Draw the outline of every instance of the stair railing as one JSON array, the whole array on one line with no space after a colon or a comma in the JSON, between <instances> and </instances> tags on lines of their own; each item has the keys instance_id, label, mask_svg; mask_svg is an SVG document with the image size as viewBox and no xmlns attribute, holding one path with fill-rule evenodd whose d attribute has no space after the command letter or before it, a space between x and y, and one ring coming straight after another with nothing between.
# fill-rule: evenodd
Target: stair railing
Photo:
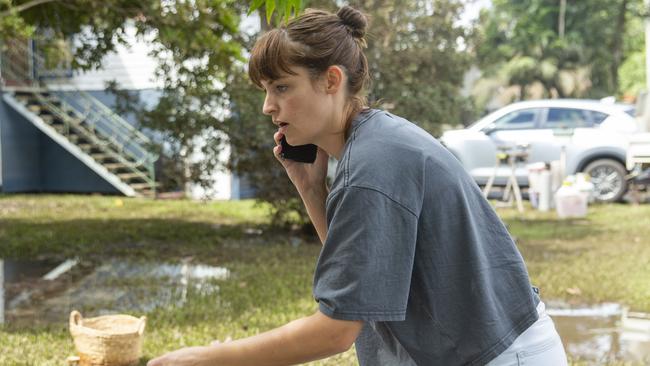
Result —
<instances>
[{"instance_id":1,"label":"stair railing","mask_svg":"<svg viewBox=\"0 0 650 366\"><path fill-rule=\"evenodd\" d=\"M158 156L147 150L145 146L151 146L151 140L101 102L88 93L81 90L69 81L69 75L61 70L48 70L48 80L58 81L58 83L47 82L37 76L42 69L46 61L39 55L31 51L26 42L12 42L12 48L11 53L2 53L0 64L2 69L9 78L2 76L7 80L12 80L20 86L31 87L42 87L50 94L55 96L56 103L61 103L61 107L56 106L49 98L40 95L40 101L49 108L69 116L68 112L72 113L74 117L83 120L90 128L89 132L101 138L95 140L102 147L101 140L108 140L115 151L129 157L136 165L141 164L146 167L148 173L147 182L155 186L154 177L154 163ZM12 53L20 55L31 55L28 59L33 64L29 65L21 64Z\"/></svg>"}]
</instances>

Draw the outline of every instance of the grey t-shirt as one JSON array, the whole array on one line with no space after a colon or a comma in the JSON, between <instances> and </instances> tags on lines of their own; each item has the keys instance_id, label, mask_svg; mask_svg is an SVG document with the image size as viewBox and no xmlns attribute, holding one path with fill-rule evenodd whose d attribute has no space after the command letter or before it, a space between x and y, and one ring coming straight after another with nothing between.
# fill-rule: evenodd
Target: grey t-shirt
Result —
<instances>
[{"instance_id":1,"label":"grey t-shirt","mask_svg":"<svg viewBox=\"0 0 650 366\"><path fill-rule=\"evenodd\" d=\"M428 133L406 120L383 111L371 110L362 113L354 120L327 201L328 234L316 267L313 293L321 312L335 319L364 321L364 327L355 344L360 364L364 366L395 365L484 365L507 348L514 339L537 320L536 306L540 299L532 290L523 260L505 227L472 179L453 156Z\"/></svg>"}]
</instances>

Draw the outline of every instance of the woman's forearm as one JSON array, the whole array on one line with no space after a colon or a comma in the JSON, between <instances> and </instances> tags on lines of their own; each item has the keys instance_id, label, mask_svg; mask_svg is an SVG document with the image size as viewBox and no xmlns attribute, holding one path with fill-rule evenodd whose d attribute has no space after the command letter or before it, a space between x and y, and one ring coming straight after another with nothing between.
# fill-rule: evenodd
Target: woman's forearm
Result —
<instances>
[{"instance_id":1,"label":"woman's forearm","mask_svg":"<svg viewBox=\"0 0 650 366\"><path fill-rule=\"evenodd\" d=\"M203 365L246 366L273 366L298 364L320 359L343 352L349 348L356 338L361 329L362 322L334 320L317 311L314 315L296 320L281 327L258 335L212 347L207 347Z\"/></svg>"},{"instance_id":2,"label":"woman's forearm","mask_svg":"<svg viewBox=\"0 0 650 366\"><path fill-rule=\"evenodd\" d=\"M299 192L311 221L316 230L322 244L324 244L327 236L326 210L325 203L328 192L328 187L324 186L319 188L303 192L299 191Z\"/></svg>"}]
</instances>

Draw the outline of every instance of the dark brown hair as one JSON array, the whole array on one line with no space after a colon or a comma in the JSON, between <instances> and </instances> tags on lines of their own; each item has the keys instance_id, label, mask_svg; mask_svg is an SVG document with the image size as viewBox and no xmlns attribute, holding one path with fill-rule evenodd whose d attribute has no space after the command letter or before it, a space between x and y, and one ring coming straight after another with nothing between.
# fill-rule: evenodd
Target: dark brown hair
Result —
<instances>
[{"instance_id":1,"label":"dark brown hair","mask_svg":"<svg viewBox=\"0 0 650 366\"><path fill-rule=\"evenodd\" d=\"M284 74L295 74L290 67L299 66L307 68L313 80L319 77L332 65L337 65L343 68L348 78L347 88L352 116L366 105L365 93L369 84L368 62L362 48L366 48L365 33L367 22L366 16L352 7L344 6L335 14L320 10L309 9L286 25L269 31L260 37L253 48L249 62L249 78L260 88L262 80L274 81Z\"/></svg>"}]
</instances>

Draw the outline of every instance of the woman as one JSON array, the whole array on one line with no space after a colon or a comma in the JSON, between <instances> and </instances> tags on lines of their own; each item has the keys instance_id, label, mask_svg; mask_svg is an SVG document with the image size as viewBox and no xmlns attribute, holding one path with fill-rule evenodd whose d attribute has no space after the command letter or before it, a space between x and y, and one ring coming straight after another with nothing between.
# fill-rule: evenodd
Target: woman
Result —
<instances>
[{"instance_id":1,"label":"woman","mask_svg":"<svg viewBox=\"0 0 650 366\"><path fill-rule=\"evenodd\" d=\"M272 30L261 37L254 47L249 64L249 77L267 93L263 108L277 126L274 153L293 182L324 245L316 267L313 294L320 307L315 314L250 338L211 346L182 349L151 361L149 365L291 365L326 357L348 350L355 342L360 365L388 365L567 365L563 347L553 324L529 280L524 262L502 222L458 162L428 133L398 116L365 107L364 91L369 78L367 60L363 53L366 18L356 10L345 6L336 15L311 9L282 28ZM282 136L292 145L313 144L318 146L317 160L311 165L282 159ZM333 155L339 162L331 188L326 186L327 161Z\"/></svg>"}]
</instances>

